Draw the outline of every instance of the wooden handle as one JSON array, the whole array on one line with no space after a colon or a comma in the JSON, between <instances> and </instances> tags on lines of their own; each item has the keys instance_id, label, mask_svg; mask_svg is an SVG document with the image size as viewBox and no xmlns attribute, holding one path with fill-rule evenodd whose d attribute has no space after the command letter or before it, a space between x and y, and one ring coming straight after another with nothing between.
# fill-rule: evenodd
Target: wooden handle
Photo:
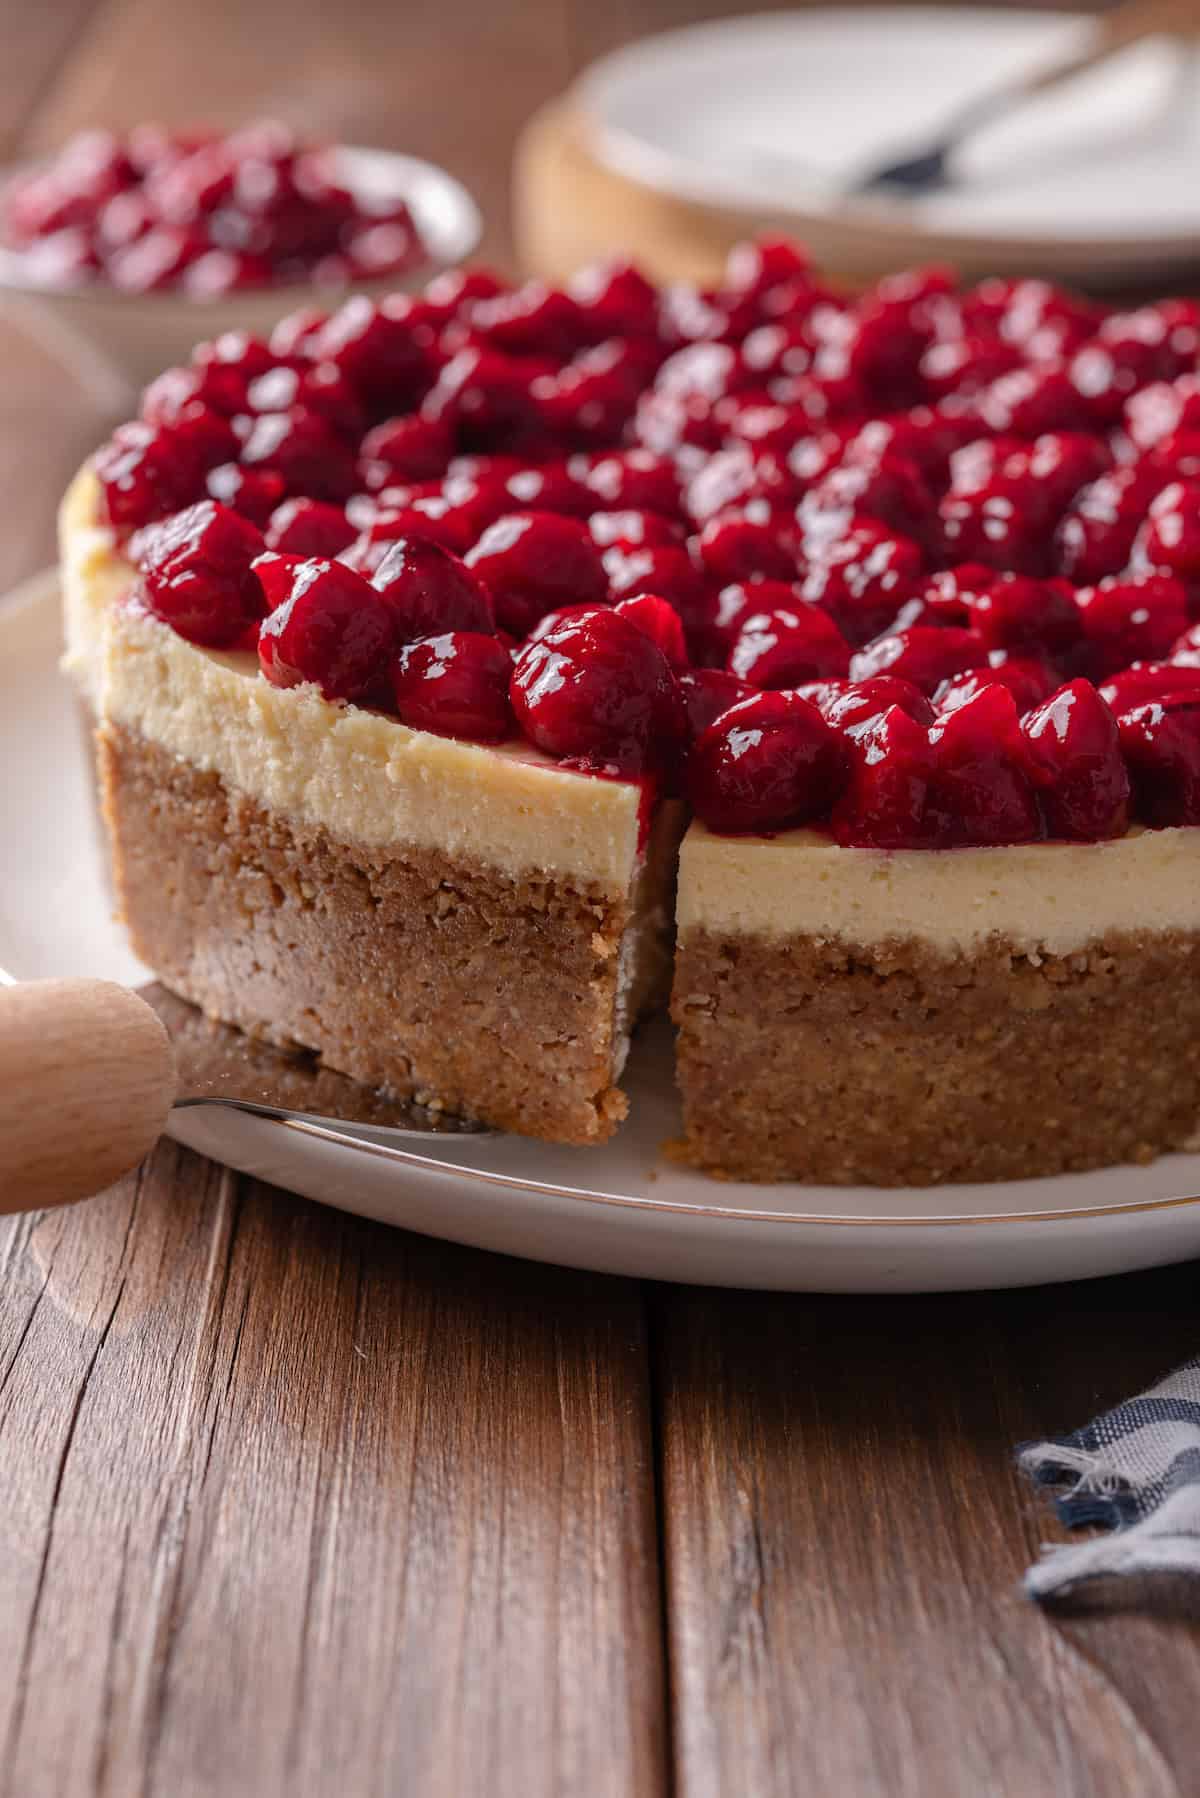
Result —
<instances>
[{"instance_id":1,"label":"wooden handle","mask_svg":"<svg viewBox=\"0 0 1200 1798\"><path fill-rule=\"evenodd\" d=\"M174 1056L167 1030L149 1006L126 988L99 980L63 979L0 987L0 1214L56 1205L98 1193L143 1159L163 1129L178 1088Z\"/></svg>"},{"instance_id":2,"label":"wooden handle","mask_svg":"<svg viewBox=\"0 0 1200 1798\"><path fill-rule=\"evenodd\" d=\"M1090 43L1081 51L1047 66L1018 84L1018 91L1030 95L1044 91L1098 64L1132 44L1158 34L1192 35L1200 32L1200 0L1125 0L1122 4L1097 18Z\"/></svg>"}]
</instances>

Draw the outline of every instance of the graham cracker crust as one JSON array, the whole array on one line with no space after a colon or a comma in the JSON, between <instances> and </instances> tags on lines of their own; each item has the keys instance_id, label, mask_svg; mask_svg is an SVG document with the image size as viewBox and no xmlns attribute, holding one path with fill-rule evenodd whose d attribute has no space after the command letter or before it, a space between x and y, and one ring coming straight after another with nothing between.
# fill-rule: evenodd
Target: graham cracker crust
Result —
<instances>
[{"instance_id":1,"label":"graham cracker crust","mask_svg":"<svg viewBox=\"0 0 1200 1798\"><path fill-rule=\"evenodd\" d=\"M372 850L276 815L127 729L106 721L98 733L99 764L118 900L136 952L167 986L217 1018L274 1041L314 1050L326 1065L368 1085L531 1136L583 1145L609 1137L628 1108L616 1081L627 1031L641 1011L664 1000L669 979L673 868L680 821L665 808L635 893L621 899L535 875L519 879L427 849Z\"/></svg>"},{"instance_id":2,"label":"graham cracker crust","mask_svg":"<svg viewBox=\"0 0 1200 1798\"><path fill-rule=\"evenodd\" d=\"M1200 933L1115 935L1076 956L1036 958L994 944L972 956L943 957L914 941L864 948L799 937L780 942L695 931L686 932L680 943L672 1004L687 1136L679 1152L691 1165L731 1179L890 1186L1012 1179L1152 1160L1158 1153L1189 1146L1200 1119Z\"/></svg>"}]
</instances>

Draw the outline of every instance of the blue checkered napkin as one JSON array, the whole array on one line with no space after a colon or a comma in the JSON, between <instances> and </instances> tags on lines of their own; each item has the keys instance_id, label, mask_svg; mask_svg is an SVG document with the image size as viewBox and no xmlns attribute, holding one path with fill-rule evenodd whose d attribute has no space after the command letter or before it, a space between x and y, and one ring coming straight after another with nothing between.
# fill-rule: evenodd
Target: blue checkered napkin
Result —
<instances>
[{"instance_id":1,"label":"blue checkered napkin","mask_svg":"<svg viewBox=\"0 0 1200 1798\"><path fill-rule=\"evenodd\" d=\"M1057 1596L1098 1577L1170 1571L1200 1573L1200 1357L1186 1363L1149 1391L1114 1408L1083 1429L1063 1439L1027 1445L1019 1452L1019 1464L1043 1487L1055 1489L1057 1513L1067 1526L1102 1525L1109 1533L1076 1545L1050 1547L1025 1576L1025 1590L1037 1600Z\"/></svg>"}]
</instances>

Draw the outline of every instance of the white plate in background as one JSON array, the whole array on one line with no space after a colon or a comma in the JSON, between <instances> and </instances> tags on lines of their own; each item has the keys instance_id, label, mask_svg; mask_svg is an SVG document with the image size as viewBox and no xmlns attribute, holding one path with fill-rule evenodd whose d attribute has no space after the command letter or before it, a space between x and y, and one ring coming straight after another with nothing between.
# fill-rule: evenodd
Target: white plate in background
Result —
<instances>
[{"instance_id":1,"label":"white plate in background","mask_svg":"<svg viewBox=\"0 0 1200 1798\"><path fill-rule=\"evenodd\" d=\"M876 249L896 259L948 255L970 270L1027 258L1039 266L1125 277L1200 257L1200 48L1152 38L980 132L963 148L959 185L921 199L841 199L851 175L926 144L961 103L1086 41L1090 24L1077 15L1009 9L854 6L816 8L702 24L648 38L604 58L585 72L576 90L599 157L640 182L694 202L778 217L835 255Z\"/></svg>"},{"instance_id":2,"label":"white plate in background","mask_svg":"<svg viewBox=\"0 0 1200 1798\"><path fill-rule=\"evenodd\" d=\"M659 1145L679 1129L664 1031L640 1043L629 1075L632 1120L602 1149L571 1149L519 1139L432 1139L428 1156L383 1149L363 1136L353 1147L321 1141L281 1123L218 1111L181 1111L170 1126L177 1139L258 1177L341 1208L431 1235L526 1257L628 1275L721 1285L820 1291L910 1291L1031 1284L1133 1270L1200 1255L1200 1156L1171 1156L1147 1166L1041 1180L900 1190L743 1184L710 1180L664 1160ZM0 603L0 965L21 978L85 973L137 984L147 977L112 921L101 866L86 750L73 690L58 670L58 578L51 572Z\"/></svg>"}]
</instances>

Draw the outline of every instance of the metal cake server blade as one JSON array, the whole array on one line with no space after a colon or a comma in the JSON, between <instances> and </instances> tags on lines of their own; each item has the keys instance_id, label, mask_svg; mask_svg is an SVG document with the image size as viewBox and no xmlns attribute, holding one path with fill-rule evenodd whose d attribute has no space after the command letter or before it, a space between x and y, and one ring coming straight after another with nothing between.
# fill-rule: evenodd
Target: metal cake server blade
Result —
<instances>
[{"instance_id":1,"label":"metal cake server blade","mask_svg":"<svg viewBox=\"0 0 1200 1798\"><path fill-rule=\"evenodd\" d=\"M407 1141L438 1136L491 1137L499 1133L487 1127L400 1099L384 1090L365 1086L322 1065L312 1051L285 1049L217 1022L155 981L135 989L165 1025L175 1050L179 1086L174 1109L219 1105L282 1121L302 1121L336 1130L339 1125L369 1126L376 1141Z\"/></svg>"}]
</instances>

